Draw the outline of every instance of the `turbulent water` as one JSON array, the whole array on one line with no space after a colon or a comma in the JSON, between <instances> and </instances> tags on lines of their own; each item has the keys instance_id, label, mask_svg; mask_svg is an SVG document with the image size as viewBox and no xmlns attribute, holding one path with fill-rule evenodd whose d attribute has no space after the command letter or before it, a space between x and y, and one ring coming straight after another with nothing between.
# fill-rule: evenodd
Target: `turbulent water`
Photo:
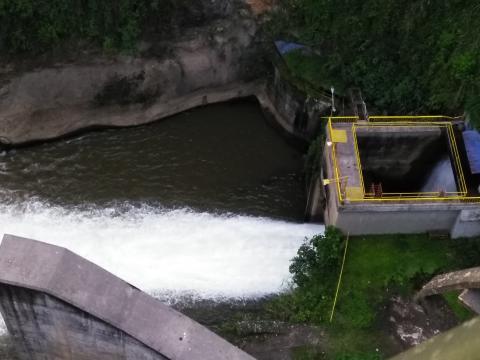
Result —
<instances>
[{"instance_id":1,"label":"turbulent water","mask_svg":"<svg viewBox=\"0 0 480 360\"><path fill-rule=\"evenodd\" d=\"M149 126L95 132L71 139L4 153L0 156L0 232L32 238L65 247L94 262L136 286L168 301L186 296L203 299L254 298L282 291L289 282L288 265L304 238L323 231L322 225L302 224L305 196L302 178L302 152L289 145L264 120L256 103L242 102L198 109Z\"/></svg>"},{"instance_id":2,"label":"turbulent water","mask_svg":"<svg viewBox=\"0 0 480 360\"><path fill-rule=\"evenodd\" d=\"M422 188L421 192L434 192L438 191L455 192L457 191L457 188L452 168L450 159L447 155L437 162L431 173Z\"/></svg>"},{"instance_id":3,"label":"turbulent water","mask_svg":"<svg viewBox=\"0 0 480 360\"><path fill-rule=\"evenodd\" d=\"M179 294L192 293L201 297L251 297L260 296L281 290L288 278L288 265L305 236L310 236L322 230L318 225L290 223L263 218L230 215L225 216L182 210L164 211L148 207L118 210L114 208L96 209L85 211L69 210L59 207L47 207L40 203L28 203L23 205L0 207L0 226L3 232L32 238L63 246L94 262L140 288L151 292Z\"/></svg>"}]
</instances>

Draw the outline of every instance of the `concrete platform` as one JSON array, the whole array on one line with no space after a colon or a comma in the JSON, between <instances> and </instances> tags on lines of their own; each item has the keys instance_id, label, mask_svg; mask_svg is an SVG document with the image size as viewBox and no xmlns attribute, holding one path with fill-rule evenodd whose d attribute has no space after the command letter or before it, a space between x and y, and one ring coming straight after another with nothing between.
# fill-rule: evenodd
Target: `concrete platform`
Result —
<instances>
[{"instance_id":1,"label":"concrete platform","mask_svg":"<svg viewBox=\"0 0 480 360\"><path fill-rule=\"evenodd\" d=\"M5 234L0 247L0 309L21 357L30 360L43 359L155 359L188 360L245 360L253 358L196 322L176 311L94 264L63 248L36 241ZM122 341L118 341L119 337L127 337ZM95 347L99 342L105 345ZM141 355L131 356L136 353Z\"/></svg>"},{"instance_id":2,"label":"concrete platform","mask_svg":"<svg viewBox=\"0 0 480 360\"><path fill-rule=\"evenodd\" d=\"M326 225L332 225L351 235L386 234L408 234L434 232L449 233L452 238L480 236L480 202L467 199L463 200L453 196L437 201L425 197L417 199L395 196L389 199L387 196L378 198L368 198L349 190L356 190L357 185L362 188L357 156L353 139L353 124L346 122L337 122L332 124L333 130L344 130L346 134L346 142L336 142L331 146L324 146L321 178L338 180L323 187L319 181L320 191L310 192L314 195L310 201L308 210L311 215L320 211L311 204L324 204L324 220ZM357 122L356 126L361 137L370 134L381 137L385 134L390 138L394 134L393 138L400 136L411 137L422 135L434 139L442 135L438 127L408 126L401 126L388 128ZM405 156L395 160L406 169L408 164L413 159L409 158L413 152L421 152L426 143L419 141L414 148L403 149ZM379 153L379 159L376 163L382 164L382 156L391 152L390 145L387 144L381 148L375 148ZM343 181L344 176L348 177L347 187ZM339 192L338 183L342 184ZM332 140L329 132L329 140Z\"/></svg>"},{"instance_id":3,"label":"concrete platform","mask_svg":"<svg viewBox=\"0 0 480 360\"><path fill-rule=\"evenodd\" d=\"M352 128L352 124L338 124L334 124L334 129L338 130L342 130L346 132L346 143L334 143L336 154L337 159L337 163L340 173L341 177L348 177L347 184L348 187L361 187L362 183L360 178L355 149Z\"/></svg>"}]
</instances>

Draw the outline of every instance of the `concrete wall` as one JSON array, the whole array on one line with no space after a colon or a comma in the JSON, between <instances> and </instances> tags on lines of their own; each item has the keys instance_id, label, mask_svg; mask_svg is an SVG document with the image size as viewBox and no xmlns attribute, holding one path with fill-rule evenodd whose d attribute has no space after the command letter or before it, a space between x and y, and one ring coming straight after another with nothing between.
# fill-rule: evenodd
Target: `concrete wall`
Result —
<instances>
[{"instance_id":1,"label":"concrete wall","mask_svg":"<svg viewBox=\"0 0 480 360\"><path fill-rule=\"evenodd\" d=\"M426 204L349 204L340 206L330 197L325 216L326 225L333 225L339 228L344 232L352 235L371 234L391 234L400 233L407 234L433 232L441 231L449 234L453 238L480 236L480 210L474 204L463 204L459 203L453 204L436 203Z\"/></svg>"},{"instance_id":2,"label":"concrete wall","mask_svg":"<svg viewBox=\"0 0 480 360\"><path fill-rule=\"evenodd\" d=\"M106 360L162 360L167 358L154 351L125 333L82 311L66 303L44 293L7 285L0 285L0 309L6 320L11 338L15 344L16 354L22 360L68 359L83 360L101 359Z\"/></svg>"},{"instance_id":3,"label":"concrete wall","mask_svg":"<svg viewBox=\"0 0 480 360\"><path fill-rule=\"evenodd\" d=\"M423 233L435 231L450 233L452 238L480 236L480 204L450 203L361 203L339 204L335 183L325 186L325 196L327 203L324 214L325 224L338 227L345 233L356 235L368 234ZM333 167L331 157L331 148L324 146L323 178L334 178Z\"/></svg>"},{"instance_id":4,"label":"concrete wall","mask_svg":"<svg viewBox=\"0 0 480 360\"><path fill-rule=\"evenodd\" d=\"M320 222L324 221L325 194L321 181L321 177L316 178L312 180L309 189L306 208L306 220L313 222Z\"/></svg>"},{"instance_id":5,"label":"concrete wall","mask_svg":"<svg viewBox=\"0 0 480 360\"><path fill-rule=\"evenodd\" d=\"M266 88L265 95L271 103L268 107L279 123L283 120L281 124L289 133L298 137L311 138L316 135L321 129L322 121L321 116L326 110L330 109L330 103L324 99L315 102L311 99L307 98L306 94L299 90L283 78L279 70L275 67L273 76L270 80ZM263 99L260 99L261 104Z\"/></svg>"},{"instance_id":6,"label":"concrete wall","mask_svg":"<svg viewBox=\"0 0 480 360\"><path fill-rule=\"evenodd\" d=\"M454 225L451 231L452 238L467 237L480 236L480 209L474 209L472 210L462 210L458 216Z\"/></svg>"},{"instance_id":7,"label":"concrete wall","mask_svg":"<svg viewBox=\"0 0 480 360\"><path fill-rule=\"evenodd\" d=\"M51 337L61 337L73 329L78 328L77 316L65 317L65 314L72 311L64 307L58 308L58 301L46 303L43 299L54 298L97 319L130 336L170 360L249 360L253 358L206 328L94 264L63 248L36 241L5 234L0 246L0 286L11 286L35 291L50 296L32 300L28 297L24 299L15 294L12 299L1 302L7 307L1 311L11 309L9 313L3 315L8 328L11 332L22 333L27 329L33 331L31 338L16 337L18 342L26 339L24 347L28 348L32 344L45 348L36 343L46 337L38 323L50 324ZM84 339L81 335L72 337L68 341L55 340L64 353L73 354L80 345L76 344L77 339ZM91 328L84 329L88 336L93 338L94 343L108 339L95 323ZM93 347L91 351L101 350L90 358L95 360L112 359L102 349ZM69 359L78 359L74 357L56 357L54 352L47 357L37 357L32 360ZM19 321L18 311L22 311L29 320L25 324ZM120 346L123 350L123 343L112 342L111 347ZM12 293L6 292L2 298L12 298ZM32 320L35 326L29 326Z\"/></svg>"},{"instance_id":8,"label":"concrete wall","mask_svg":"<svg viewBox=\"0 0 480 360\"><path fill-rule=\"evenodd\" d=\"M339 211L335 226L339 227L343 232L353 235L370 234L407 233L422 233L436 231L450 232L458 216L459 211L408 211L404 210L398 211L393 210L387 211L352 211L346 209Z\"/></svg>"}]
</instances>

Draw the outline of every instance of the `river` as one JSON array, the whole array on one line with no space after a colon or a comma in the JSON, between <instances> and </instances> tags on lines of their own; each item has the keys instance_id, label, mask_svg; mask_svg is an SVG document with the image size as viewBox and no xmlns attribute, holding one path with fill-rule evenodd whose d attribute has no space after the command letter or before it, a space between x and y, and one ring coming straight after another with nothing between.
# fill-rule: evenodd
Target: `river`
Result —
<instances>
[{"instance_id":1,"label":"river","mask_svg":"<svg viewBox=\"0 0 480 360\"><path fill-rule=\"evenodd\" d=\"M302 224L305 201L304 185L302 178L302 152L290 145L265 120L257 104L250 100L198 108L146 126L132 128L95 131L68 139L2 153L0 157L0 176L2 187L0 191L0 227L3 233L10 233L64 246L94 262L136 286L167 301L173 301L184 296L206 299L233 299L256 298L282 291L289 283L288 265L304 238L323 231L323 225Z\"/></svg>"}]
</instances>

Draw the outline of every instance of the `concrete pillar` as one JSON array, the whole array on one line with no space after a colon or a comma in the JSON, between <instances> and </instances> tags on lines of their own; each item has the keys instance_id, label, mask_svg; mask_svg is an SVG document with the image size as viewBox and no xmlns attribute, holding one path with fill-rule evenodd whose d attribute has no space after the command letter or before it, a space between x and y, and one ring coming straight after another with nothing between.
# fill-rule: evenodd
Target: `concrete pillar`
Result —
<instances>
[{"instance_id":1,"label":"concrete pillar","mask_svg":"<svg viewBox=\"0 0 480 360\"><path fill-rule=\"evenodd\" d=\"M480 236L480 209L465 209L461 210L451 231L451 237L454 238L469 237Z\"/></svg>"}]
</instances>

